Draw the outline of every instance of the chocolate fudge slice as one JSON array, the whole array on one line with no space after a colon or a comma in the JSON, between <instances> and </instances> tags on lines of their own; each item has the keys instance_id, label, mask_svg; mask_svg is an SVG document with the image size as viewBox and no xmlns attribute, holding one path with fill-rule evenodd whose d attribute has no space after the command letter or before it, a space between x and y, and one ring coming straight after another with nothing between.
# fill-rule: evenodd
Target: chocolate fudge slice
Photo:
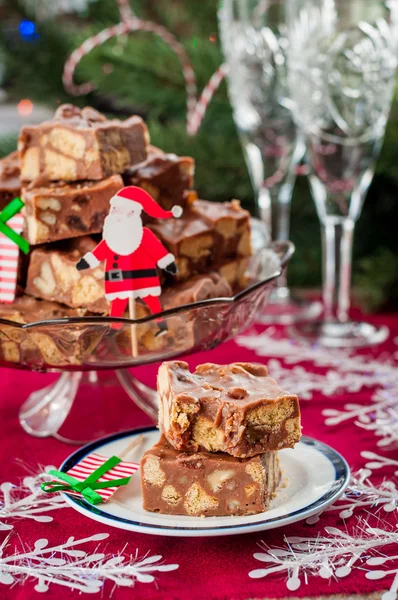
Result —
<instances>
[{"instance_id":1,"label":"chocolate fudge slice","mask_svg":"<svg viewBox=\"0 0 398 600\"><path fill-rule=\"evenodd\" d=\"M250 242L250 223L247 212L241 209L238 202L232 203L219 203L196 200L185 210L181 218L153 222L149 226L170 252L174 254L178 270L177 279L183 281L196 274L206 273L211 270L218 270L220 266L233 260L248 258L252 252Z\"/></svg>"},{"instance_id":2,"label":"chocolate fudge slice","mask_svg":"<svg viewBox=\"0 0 398 600\"><path fill-rule=\"evenodd\" d=\"M181 218L158 221L150 224L149 227L175 257L178 271L176 278L180 281L184 281L193 275L207 272L213 260L214 253L215 237L214 232L210 224L200 219L190 211L185 211Z\"/></svg>"},{"instance_id":3,"label":"chocolate fudge slice","mask_svg":"<svg viewBox=\"0 0 398 600\"><path fill-rule=\"evenodd\" d=\"M248 211L242 209L238 200L234 200L230 202L216 203L198 199L191 206L193 213L203 220L208 222L217 235L217 250L221 256L228 257L242 257L251 256L252 252L251 244L250 215Z\"/></svg>"},{"instance_id":4,"label":"chocolate fudge slice","mask_svg":"<svg viewBox=\"0 0 398 600\"><path fill-rule=\"evenodd\" d=\"M103 314L108 313L108 304L104 296L104 274L102 265L80 273L76 268L77 261L88 252L93 250L97 243L91 238L86 236L72 239L55 246L44 246L34 249L31 254L27 278L26 293L41 299L60 302L72 308L84 307L92 312Z\"/></svg>"},{"instance_id":5,"label":"chocolate fudge slice","mask_svg":"<svg viewBox=\"0 0 398 600\"><path fill-rule=\"evenodd\" d=\"M18 153L15 151L0 160L0 210L6 206L12 199L20 195L21 186L20 179L20 167Z\"/></svg>"},{"instance_id":6,"label":"chocolate fudge slice","mask_svg":"<svg viewBox=\"0 0 398 600\"><path fill-rule=\"evenodd\" d=\"M144 454L141 460L141 482L144 510L166 514L197 516L223 516L256 514L267 510L281 478L278 456L277 452L268 452L249 458L235 458L227 454L206 452L190 453L176 451L163 435L159 442Z\"/></svg>"},{"instance_id":7,"label":"chocolate fudge slice","mask_svg":"<svg viewBox=\"0 0 398 600\"><path fill-rule=\"evenodd\" d=\"M104 220L109 211L111 198L123 187L123 181L120 175L114 175L101 181L87 181L70 183L62 182L49 182L48 185L39 187L23 186L21 196L26 206L26 226L24 235L31 245L35 245L90 234L101 233L103 226Z\"/></svg>"},{"instance_id":8,"label":"chocolate fudge slice","mask_svg":"<svg viewBox=\"0 0 398 600\"><path fill-rule=\"evenodd\" d=\"M208 299L220 297L230 297L232 294L232 290L227 280L215 272L211 272L206 275L197 275L186 281L169 287L165 289L161 296L163 309L167 309Z\"/></svg>"},{"instance_id":9,"label":"chocolate fudge slice","mask_svg":"<svg viewBox=\"0 0 398 600\"><path fill-rule=\"evenodd\" d=\"M176 315L167 319L168 331L165 335L157 336L158 328L155 323L142 323L137 327L139 342L142 346L142 351L151 350L167 349L174 350L178 348L181 352L189 350L213 327L214 323L199 318L199 313ZM160 297L161 304L165 310L213 298L228 297L232 295L232 288L225 279L216 273L195 276L187 281L164 288ZM149 316L149 309L142 303L137 301L136 308L137 319Z\"/></svg>"},{"instance_id":10,"label":"chocolate fudge slice","mask_svg":"<svg viewBox=\"0 0 398 600\"><path fill-rule=\"evenodd\" d=\"M58 108L52 120L44 122L36 126L27 126L22 128L19 136L18 147L21 164L21 181L34 181L42 175L53 181L62 180L70 181L87 180L100 180L113 174L121 173L129 167L146 159L149 139L146 125L140 117L133 116L124 121L116 119L109 120L103 115L91 107L81 109L72 105L66 104Z\"/></svg>"},{"instance_id":11,"label":"chocolate fudge slice","mask_svg":"<svg viewBox=\"0 0 398 600\"><path fill-rule=\"evenodd\" d=\"M176 450L189 451L206 450L212 452L222 451L237 457L249 457L266 452L292 447L299 441L301 434L299 405L297 396L284 391L279 387L275 380L269 377L265 366L245 363L233 363L229 365L217 365L209 363L198 366L191 374L187 362L175 361L162 363L158 373L158 390L160 402L159 415L159 427Z\"/></svg>"},{"instance_id":12,"label":"chocolate fudge slice","mask_svg":"<svg viewBox=\"0 0 398 600\"><path fill-rule=\"evenodd\" d=\"M56 319L68 317L78 317L87 315L87 310L83 308L73 309L55 302L50 302L34 298L28 295L22 295L17 297L12 304L0 304L0 319L3 319L23 324L52 319Z\"/></svg>"},{"instance_id":13,"label":"chocolate fudge slice","mask_svg":"<svg viewBox=\"0 0 398 600\"><path fill-rule=\"evenodd\" d=\"M146 190L161 206L167 210L171 210L172 206L176 205L185 206L187 197L186 191L191 189L193 185L194 167L194 159L190 157L181 157L174 154L164 152L158 148L149 145L147 159L143 162L127 170L123 175L125 185L133 185L138 186Z\"/></svg>"},{"instance_id":14,"label":"chocolate fudge slice","mask_svg":"<svg viewBox=\"0 0 398 600\"><path fill-rule=\"evenodd\" d=\"M223 263L218 266L217 271L220 275L223 278L227 281L235 292L236 292L245 288L251 283L248 274L249 257L245 258L239 258L235 260L228 259Z\"/></svg>"},{"instance_id":15,"label":"chocolate fudge slice","mask_svg":"<svg viewBox=\"0 0 398 600\"><path fill-rule=\"evenodd\" d=\"M51 330L38 328L25 330L21 330L0 322L0 361L4 364L26 362L35 364L37 368L44 364L52 367L79 364L80 347L78 343L73 344L73 350L68 354L67 350L58 346L51 334ZM54 302L48 302L24 295L16 298L13 304L0 304L0 319L22 324L31 323L46 320L70 317L79 317L86 316L87 312L85 309L72 309Z\"/></svg>"}]
</instances>

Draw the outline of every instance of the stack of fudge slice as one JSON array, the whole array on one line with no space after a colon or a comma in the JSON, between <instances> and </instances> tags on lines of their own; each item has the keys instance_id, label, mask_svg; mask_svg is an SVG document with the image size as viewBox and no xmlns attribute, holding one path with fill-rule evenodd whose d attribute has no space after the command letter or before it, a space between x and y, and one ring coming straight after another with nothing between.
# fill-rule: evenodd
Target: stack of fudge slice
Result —
<instances>
[{"instance_id":1,"label":"stack of fudge slice","mask_svg":"<svg viewBox=\"0 0 398 600\"><path fill-rule=\"evenodd\" d=\"M247 265L251 254L249 213L241 209L238 201L215 203L198 199L193 189L194 159L166 153L150 144L146 126L140 117L133 116L124 121L107 119L91 107L81 109L71 105L61 105L51 120L38 125L21 128L17 151L0 161L0 208L19 194L25 203L25 237L32 247L27 261L21 260L19 279L20 297L16 299L13 310L0 304L0 318L12 319L14 314L21 323L31 322L40 314L74 316L108 314L109 306L104 296L103 266L83 272L75 270L77 261L98 243L111 198L125 185L135 185L147 190L166 210L175 205L183 206L182 219L154 220L147 217L145 223L175 256L178 269L177 276L163 279L161 302L165 309L214 297L231 296L234 290L245 287ZM156 339L143 328L138 332L140 345L147 350L165 343L174 344L176 340L170 335ZM138 317L147 316L147 307L138 303Z\"/></svg>"},{"instance_id":2,"label":"stack of fudge slice","mask_svg":"<svg viewBox=\"0 0 398 600\"><path fill-rule=\"evenodd\" d=\"M144 510L167 514L201 516L219 516L255 514L266 510L281 481L278 451L285 448L291 448L300 440L301 432L298 396L283 391L273 379L269 377L265 366L245 363L233 363L228 365L202 364L191 374L187 362L175 361L161 364L158 375L160 441L144 454L141 461L141 481Z\"/></svg>"}]
</instances>

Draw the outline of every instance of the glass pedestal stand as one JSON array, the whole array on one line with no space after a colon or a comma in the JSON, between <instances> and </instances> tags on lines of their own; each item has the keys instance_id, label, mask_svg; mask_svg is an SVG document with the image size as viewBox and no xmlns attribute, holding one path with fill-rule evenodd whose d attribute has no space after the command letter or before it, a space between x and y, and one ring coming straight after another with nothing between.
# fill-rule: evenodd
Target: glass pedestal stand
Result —
<instances>
[{"instance_id":1,"label":"glass pedestal stand","mask_svg":"<svg viewBox=\"0 0 398 600\"><path fill-rule=\"evenodd\" d=\"M116 321L109 317L77 317L56 319L23 324L0 318L0 365L44 372L61 372L60 378L54 383L31 394L21 409L19 417L21 426L30 435L43 438L52 436L66 442L79 444L133 427L137 424L137 415L142 425L143 414L137 414L137 406L147 414L149 424L155 422L157 417L157 399L155 391L136 379L129 369L182 357L196 352L209 350L234 337L253 323L257 313L266 306L276 280L294 253L294 246L289 242L274 242L268 248L253 255L247 268L248 286L231 297L205 299L164 311L161 315L167 325L167 333L157 338L159 315L151 315L135 320L123 318Z\"/></svg>"},{"instance_id":2,"label":"glass pedestal stand","mask_svg":"<svg viewBox=\"0 0 398 600\"><path fill-rule=\"evenodd\" d=\"M53 437L66 443L83 444L112 432L116 433L134 426L137 413L134 403L148 415L150 423L157 421L157 395L155 391L138 380L126 369L106 371L66 372L62 373L57 381L42 389L32 393L20 409L19 418L22 428L29 434L35 437Z\"/></svg>"}]
</instances>

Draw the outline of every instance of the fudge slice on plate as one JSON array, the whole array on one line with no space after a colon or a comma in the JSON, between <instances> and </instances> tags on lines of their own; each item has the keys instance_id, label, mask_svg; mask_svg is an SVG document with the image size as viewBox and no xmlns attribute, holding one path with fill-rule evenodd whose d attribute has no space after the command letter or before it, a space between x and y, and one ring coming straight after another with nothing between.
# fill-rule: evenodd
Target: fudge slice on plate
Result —
<instances>
[{"instance_id":1,"label":"fudge slice on plate","mask_svg":"<svg viewBox=\"0 0 398 600\"><path fill-rule=\"evenodd\" d=\"M236 458L224 453L211 453L207 452L189 453L176 451L163 435L159 442L145 453L141 461L141 481L144 509L165 514L197 516L220 516L256 514L266 510L280 481L280 474L278 452L268 452L249 458Z\"/></svg>"},{"instance_id":2,"label":"fudge slice on plate","mask_svg":"<svg viewBox=\"0 0 398 600\"><path fill-rule=\"evenodd\" d=\"M160 404L159 415L159 427L176 450L191 451L206 450L212 452L222 451L237 457L249 457L265 452L292 447L299 441L301 434L299 405L297 396L281 389L275 380L269 377L265 366L243 363L233 363L229 365L202 364L191 374L187 362L175 361L163 363L158 371L158 388Z\"/></svg>"}]
</instances>

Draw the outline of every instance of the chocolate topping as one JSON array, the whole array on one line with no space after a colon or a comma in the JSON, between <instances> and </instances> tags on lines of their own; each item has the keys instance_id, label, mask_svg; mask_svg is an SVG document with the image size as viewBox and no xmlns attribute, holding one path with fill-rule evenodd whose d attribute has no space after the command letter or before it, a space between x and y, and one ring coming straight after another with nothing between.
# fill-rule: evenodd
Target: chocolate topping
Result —
<instances>
[{"instance_id":1,"label":"chocolate topping","mask_svg":"<svg viewBox=\"0 0 398 600\"><path fill-rule=\"evenodd\" d=\"M96 127L100 124L107 122L107 118L93 107L86 107L82 109L76 106L69 104L66 104L59 106L54 115L53 121L65 121L69 124L77 128ZM122 123L122 122L114 118L110 123Z\"/></svg>"}]
</instances>

